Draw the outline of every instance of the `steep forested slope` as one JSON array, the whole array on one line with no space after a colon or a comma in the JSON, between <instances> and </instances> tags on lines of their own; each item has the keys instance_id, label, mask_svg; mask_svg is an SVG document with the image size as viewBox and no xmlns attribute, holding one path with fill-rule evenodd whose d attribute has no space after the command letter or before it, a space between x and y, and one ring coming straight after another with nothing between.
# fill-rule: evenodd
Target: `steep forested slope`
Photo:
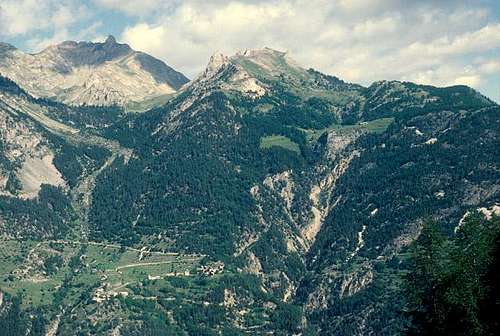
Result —
<instances>
[{"instance_id":1,"label":"steep forested slope","mask_svg":"<svg viewBox=\"0 0 500 336\"><path fill-rule=\"evenodd\" d=\"M0 167L0 212L1 232L4 237L35 238L61 237L70 232L74 216L69 197L69 189L74 186L85 170L97 165L107 155L106 151L89 144L77 144L69 142L67 137L75 137L79 131L49 118L51 106L33 98L8 79L0 77Z\"/></svg>"},{"instance_id":2,"label":"steep forested slope","mask_svg":"<svg viewBox=\"0 0 500 336\"><path fill-rule=\"evenodd\" d=\"M468 213L461 221L452 238L443 233L440 225L435 222L430 222L425 225L420 236L411 249L411 268L404 287L410 303L408 312L412 322L408 330L409 334L415 335L428 334L481 335L494 335L498 332L499 322L497 317L500 312L500 283L499 279L500 253L500 232L499 217L494 214L494 208L481 208L479 212Z\"/></svg>"},{"instance_id":3,"label":"steep forested slope","mask_svg":"<svg viewBox=\"0 0 500 336\"><path fill-rule=\"evenodd\" d=\"M309 319L309 330L334 334L377 332L393 333L402 328L401 310L404 304L398 290L404 268L404 250L418 235L425 218L439 219L450 233L466 210L498 202L498 106L471 89L460 86L442 89L399 82L379 82L365 88L298 67L283 54L270 50L261 50L228 57L215 54L202 76L194 81L182 94L165 106L110 130L109 135L136 149L138 156L126 165L119 163L102 175L95 193L96 201L91 213L95 236L131 244L146 240L152 246L168 246L175 249L203 253L216 260L223 260L238 269L258 276L264 289L285 301L303 306ZM115 197L106 197L113 190Z\"/></svg>"},{"instance_id":4,"label":"steep forested slope","mask_svg":"<svg viewBox=\"0 0 500 336\"><path fill-rule=\"evenodd\" d=\"M325 327L333 334L342 334L354 326L353 333L360 325L369 328L371 324L393 319L401 313L402 307L395 304L398 296L397 291L387 295L382 295L384 287L396 286L398 273L405 272L404 259L400 254L419 234L424 221L430 219L438 220L446 233L451 233L467 210L486 205L491 206L498 202L498 136L499 128L497 106L475 110L447 111L424 113L414 117L397 119L386 133L377 137L370 136L362 139L363 154L354 160L346 172L340 179L333 197L341 199L326 219L321 233L309 256L314 276L303 282L304 289L308 294L306 301L314 313L329 317ZM394 332L395 323L376 326L390 333Z\"/></svg>"},{"instance_id":5,"label":"steep forested slope","mask_svg":"<svg viewBox=\"0 0 500 336\"><path fill-rule=\"evenodd\" d=\"M1 116L23 134L1 138L1 152L5 174L1 207L49 209L45 217L55 220L33 228L68 227L58 235L42 233L33 241L10 240L0 247L4 268L12 270L2 276L9 294L29 293L20 300L7 294L2 317L16 315L19 309L32 317L18 320L22 328L54 329L59 333L143 335L169 334L206 335L227 334L392 335L419 328L417 314L434 308L416 306L405 290L419 259L411 252L427 221L439 222L439 230L451 240L460 239L465 214L480 208L496 212L500 189L498 141L500 107L467 86L438 88L394 81L377 82L366 88L298 66L286 53L265 49L242 52L230 57L215 54L204 72L164 105L141 114L125 114L121 108L72 107L31 97L9 80L3 80ZM22 172L26 154L36 158L50 153L59 181L43 187L28 200L22 198L23 184L14 178ZM43 150L34 154L22 147L23 159L13 168L11 139L36 139ZM20 262L8 257L7 249L17 250ZM5 227L11 229L18 217L11 216Z\"/></svg>"}]
</instances>

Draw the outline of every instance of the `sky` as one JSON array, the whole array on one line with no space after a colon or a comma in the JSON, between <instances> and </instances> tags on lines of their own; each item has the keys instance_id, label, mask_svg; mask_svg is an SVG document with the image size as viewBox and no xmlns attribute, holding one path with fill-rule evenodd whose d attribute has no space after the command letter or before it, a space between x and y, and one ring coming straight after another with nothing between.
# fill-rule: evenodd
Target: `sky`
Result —
<instances>
[{"instance_id":1,"label":"sky","mask_svg":"<svg viewBox=\"0 0 500 336\"><path fill-rule=\"evenodd\" d=\"M311 67L348 81L367 85L378 80L402 80L439 86L463 84L473 87L500 103L500 0L237 0L233 1L205 0L0 0L0 41L12 44L26 52L38 52L49 45L68 40L102 41L110 34L135 49L149 53L192 78L203 70L212 54L217 51L229 55L241 50L267 47L288 52L300 64L307 68Z\"/></svg>"}]
</instances>

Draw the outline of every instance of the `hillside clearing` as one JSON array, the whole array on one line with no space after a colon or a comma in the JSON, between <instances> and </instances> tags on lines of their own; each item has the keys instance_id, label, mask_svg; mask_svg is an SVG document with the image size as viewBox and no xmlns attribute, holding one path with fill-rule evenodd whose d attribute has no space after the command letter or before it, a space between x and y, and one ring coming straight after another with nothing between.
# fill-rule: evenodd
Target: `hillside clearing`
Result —
<instances>
[{"instance_id":1,"label":"hillside clearing","mask_svg":"<svg viewBox=\"0 0 500 336\"><path fill-rule=\"evenodd\" d=\"M266 136L261 138L260 141L260 148L263 149L268 149L274 147L278 147L298 153L300 153L300 149L298 144L292 141L292 140L285 136L279 135L273 135L271 136Z\"/></svg>"}]
</instances>

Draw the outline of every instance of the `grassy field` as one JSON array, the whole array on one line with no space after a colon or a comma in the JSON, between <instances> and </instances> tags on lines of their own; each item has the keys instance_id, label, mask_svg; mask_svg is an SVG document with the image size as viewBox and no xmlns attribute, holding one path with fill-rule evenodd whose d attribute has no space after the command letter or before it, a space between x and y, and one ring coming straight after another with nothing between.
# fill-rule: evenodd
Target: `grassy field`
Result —
<instances>
[{"instance_id":1,"label":"grassy field","mask_svg":"<svg viewBox=\"0 0 500 336\"><path fill-rule=\"evenodd\" d=\"M62 284L66 274L70 271L68 264L69 258L74 254L77 249L70 246L66 246L59 251L54 249L47 243L41 243L30 241L4 241L0 243L0 290L23 297L23 304L27 306L41 306L50 304L53 300L53 296L59 286ZM45 262L50 256L61 256L63 263L56 272L46 275Z\"/></svg>"},{"instance_id":2,"label":"grassy field","mask_svg":"<svg viewBox=\"0 0 500 336\"><path fill-rule=\"evenodd\" d=\"M342 134L342 133L349 132L357 130L363 130L374 133L381 133L385 132L388 127L394 120L394 118L381 118L366 122L361 122L357 124L353 125L341 125L335 124L330 126L330 127L318 130L312 129L300 129L305 132L309 141L317 141L322 134L328 131L334 130L335 131Z\"/></svg>"},{"instance_id":3,"label":"grassy field","mask_svg":"<svg viewBox=\"0 0 500 336\"><path fill-rule=\"evenodd\" d=\"M263 149L267 149L273 147L280 147L298 153L300 153L300 149L297 143L294 142L287 137L279 135L274 135L270 136L266 136L261 138L260 141L260 148Z\"/></svg>"},{"instance_id":4,"label":"grassy field","mask_svg":"<svg viewBox=\"0 0 500 336\"><path fill-rule=\"evenodd\" d=\"M131 113L139 113L144 112L156 107L166 104L169 100L173 98L175 94L167 94L159 96L150 98L147 100L140 102L132 102L128 103L125 107L125 111Z\"/></svg>"},{"instance_id":5,"label":"grassy field","mask_svg":"<svg viewBox=\"0 0 500 336\"><path fill-rule=\"evenodd\" d=\"M180 276L193 276L202 256L179 255L171 253L143 253L139 251L115 246L106 246L73 242L64 243L23 241L0 241L0 291L23 297L23 306L47 306L54 302L54 295L58 292L65 281L69 282L64 302L70 304L77 301L83 295L91 295L94 289L105 284L109 291L128 291L127 287L137 285L152 278L166 278ZM46 261L55 256L60 257L61 263L54 271L47 273ZM75 259L80 261L76 266L71 264Z\"/></svg>"},{"instance_id":6,"label":"grassy field","mask_svg":"<svg viewBox=\"0 0 500 336\"><path fill-rule=\"evenodd\" d=\"M371 132L378 133L382 133L386 131L389 126L394 120L394 118L390 117L388 118L381 118L366 122L363 122L359 124L360 127L366 129Z\"/></svg>"},{"instance_id":7,"label":"grassy field","mask_svg":"<svg viewBox=\"0 0 500 336\"><path fill-rule=\"evenodd\" d=\"M248 297L259 302L255 307L251 306L241 318L245 328L254 331L268 323L272 308L261 306L265 302L274 302L272 296L257 286L256 276L237 272L230 268L210 277L200 276L196 271L203 256L181 255L170 253L145 253L141 250L93 242L86 243L61 241L53 242L15 241L0 241L0 290L22 298L22 309L39 308L50 323L61 321L58 332L62 335L69 335L78 329L80 334L108 334L118 325L136 325L147 318L152 320L160 316L175 318L181 328L185 328L183 316L195 316L197 320L185 322L191 327L201 324L209 324L212 318L220 319L221 323L227 323L225 309L242 311L239 300L235 301L235 306L225 307L226 294L236 297ZM55 254L64 260L56 271L46 274L43 265L46 260Z\"/></svg>"}]
</instances>

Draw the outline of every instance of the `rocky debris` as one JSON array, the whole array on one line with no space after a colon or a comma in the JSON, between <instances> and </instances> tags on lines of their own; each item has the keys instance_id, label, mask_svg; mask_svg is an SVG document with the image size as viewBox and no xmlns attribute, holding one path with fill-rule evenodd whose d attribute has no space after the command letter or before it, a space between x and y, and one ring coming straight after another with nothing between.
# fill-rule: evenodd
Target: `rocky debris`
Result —
<instances>
[{"instance_id":1,"label":"rocky debris","mask_svg":"<svg viewBox=\"0 0 500 336\"><path fill-rule=\"evenodd\" d=\"M404 231L398 236L386 245L381 254L385 256L390 256L396 254L394 253L400 252L403 248L407 247L412 243L419 237L423 227L423 221L419 219L414 222L409 222Z\"/></svg>"},{"instance_id":2,"label":"rocky debris","mask_svg":"<svg viewBox=\"0 0 500 336\"><path fill-rule=\"evenodd\" d=\"M363 236L367 228L367 226L366 225L362 225L362 227L360 231L358 232L357 237L357 244L355 250L350 254L349 259L352 258L357 255L358 252L363 248L364 244L364 238Z\"/></svg>"},{"instance_id":3,"label":"rocky debris","mask_svg":"<svg viewBox=\"0 0 500 336\"><path fill-rule=\"evenodd\" d=\"M67 186L62 176L53 163L54 157L53 153L50 153L40 158L34 157L28 157L24 162L21 169L18 173L18 177L22 185L22 190L20 193L20 197L30 199L37 197L43 183L54 186L63 187Z\"/></svg>"},{"instance_id":4,"label":"rocky debris","mask_svg":"<svg viewBox=\"0 0 500 336\"><path fill-rule=\"evenodd\" d=\"M282 298L283 302L288 302L292 300L295 294L296 287L295 286L290 280L286 287Z\"/></svg>"},{"instance_id":5,"label":"rocky debris","mask_svg":"<svg viewBox=\"0 0 500 336\"><path fill-rule=\"evenodd\" d=\"M227 88L236 90L241 92L250 97L255 98L265 95L267 91L263 84L259 82L256 78L251 77L251 75L245 71L241 70L232 76L230 84Z\"/></svg>"},{"instance_id":6,"label":"rocky debris","mask_svg":"<svg viewBox=\"0 0 500 336\"><path fill-rule=\"evenodd\" d=\"M46 332L46 336L56 336L58 331L61 317L61 314L58 314L56 317L49 325Z\"/></svg>"},{"instance_id":7,"label":"rocky debris","mask_svg":"<svg viewBox=\"0 0 500 336\"><path fill-rule=\"evenodd\" d=\"M236 304L237 303L236 298L236 293L232 290L225 288L224 291L224 300L222 304L223 306L227 308L234 307Z\"/></svg>"},{"instance_id":8,"label":"rocky debris","mask_svg":"<svg viewBox=\"0 0 500 336\"><path fill-rule=\"evenodd\" d=\"M340 299L351 296L355 294L364 288L373 281L374 275L370 263L365 263L355 271L347 274L343 275L339 293Z\"/></svg>"},{"instance_id":9,"label":"rocky debris","mask_svg":"<svg viewBox=\"0 0 500 336\"><path fill-rule=\"evenodd\" d=\"M293 187L294 189L294 183L292 177L292 171L288 170L281 173L275 174L276 175L266 177L263 184L272 190L278 191L280 195L285 203L287 210L291 208L294 196Z\"/></svg>"},{"instance_id":10,"label":"rocky debris","mask_svg":"<svg viewBox=\"0 0 500 336\"><path fill-rule=\"evenodd\" d=\"M258 240L259 235L257 234L246 233L238 244L233 255L235 257L239 256L240 255L245 251L253 244ZM265 224L263 222L264 220L261 214L259 214L259 220L261 224Z\"/></svg>"},{"instance_id":11,"label":"rocky debris","mask_svg":"<svg viewBox=\"0 0 500 336\"><path fill-rule=\"evenodd\" d=\"M481 213L486 219L486 220L490 220L495 216L500 216L500 204L495 204L488 208L484 207L477 208L477 212ZM466 211L465 213L460 220L458 224L454 229L454 232L457 233L464 223L467 218L471 215L471 211Z\"/></svg>"},{"instance_id":12,"label":"rocky debris","mask_svg":"<svg viewBox=\"0 0 500 336\"><path fill-rule=\"evenodd\" d=\"M425 134L418 129L419 128L415 128L415 134L418 136L422 136Z\"/></svg>"},{"instance_id":13,"label":"rocky debris","mask_svg":"<svg viewBox=\"0 0 500 336\"><path fill-rule=\"evenodd\" d=\"M251 274L261 274L262 272L262 266L259 259L257 258L253 252L248 253L247 264L245 271Z\"/></svg>"},{"instance_id":14,"label":"rocky debris","mask_svg":"<svg viewBox=\"0 0 500 336\"><path fill-rule=\"evenodd\" d=\"M464 189L463 193L462 204L469 207L478 207L482 203L491 199L500 192L500 184L487 184L489 185L467 183Z\"/></svg>"},{"instance_id":15,"label":"rocky debris","mask_svg":"<svg viewBox=\"0 0 500 336\"><path fill-rule=\"evenodd\" d=\"M115 327L110 334L110 336L120 336L121 334L120 330L121 330L122 325L118 325L120 326Z\"/></svg>"},{"instance_id":16,"label":"rocky debris","mask_svg":"<svg viewBox=\"0 0 500 336\"><path fill-rule=\"evenodd\" d=\"M500 206L499 204L495 204L489 208L483 207L478 208L477 210L484 215L487 220L491 220L493 216L493 215L498 216L500 216Z\"/></svg>"},{"instance_id":17,"label":"rocky debris","mask_svg":"<svg viewBox=\"0 0 500 336\"><path fill-rule=\"evenodd\" d=\"M46 184L66 188L66 183L61 174L55 166L53 162L54 158L54 153L47 142L44 137L33 123L27 120L22 120L15 114L16 108L21 109L25 106L6 94L0 92L0 141L3 145L3 155L9 160L13 167L6 172L0 165L0 193L7 194L12 194L13 190L6 190L8 180L13 178L11 174L13 172L19 183L19 190L15 191L15 194L22 198L29 199L35 198L40 190L42 184Z\"/></svg>"},{"instance_id":18,"label":"rocky debris","mask_svg":"<svg viewBox=\"0 0 500 336\"><path fill-rule=\"evenodd\" d=\"M441 190L437 192L436 191L435 196L436 198L441 199L445 197L446 193L442 190Z\"/></svg>"},{"instance_id":19,"label":"rocky debris","mask_svg":"<svg viewBox=\"0 0 500 336\"><path fill-rule=\"evenodd\" d=\"M359 136L359 132L354 132L346 134L341 134L335 131L330 131L327 135L327 144L326 146L327 150L326 155L326 159L333 161L342 155L342 151L346 149L349 144L353 143Z\"/></svg>"},{"instance_id":20,"label":"rocky debris","mask_svg":"<svg viewBox=\"0 0 500 336\"><path fill-rule=\"evenodd\" d=\"M333 193L336 181L342 176L349 166L350 161L361 154L358 150L347 151L348 146L354 142L360 135L360 132L339 133L333 130L327 133L327 142L324 157L327 163L324 162L316 167L316 175L320 175L320 179L310 187L309 198L311 202L307 224L301 228L301 236L308 242L307 246L312 246L318 233L320 232L323 220L338 203L341 199L341 195L334 200L331 197Z\"/></svg>"},{"instance_id":21,"label":"rocky debris","mask_svg":"<svg viewBox=\"0 0 500 336\"><path fill-rule=\"evenodd\" d=\"M314 243L315 239L321 228L322 222L331 210L340 200L339 196L332 205L331 202L331 196L336 182L339 178L345 172L353 158L359 155L358 151L354 150L345 157L341 159L335 167L322 179L318 185L313 185L310 192L311 208L311 219L307 225L301 229L302 236L308 241L310 247ZM326 201L321 203L321 196L323 196Z\"/></svg>"},{"instance_id":22,"label":"rocky debris","mask_svg":"<svg viewBox=\"0 0 500 336\"><path fill-rule=\"evenodd\" d=\"M328 282L322 281L308 296L307 301L305 305L305 310L311 311L321 309L327 309L330 298L331 286Z\"/></svg>"}]
</instances>

